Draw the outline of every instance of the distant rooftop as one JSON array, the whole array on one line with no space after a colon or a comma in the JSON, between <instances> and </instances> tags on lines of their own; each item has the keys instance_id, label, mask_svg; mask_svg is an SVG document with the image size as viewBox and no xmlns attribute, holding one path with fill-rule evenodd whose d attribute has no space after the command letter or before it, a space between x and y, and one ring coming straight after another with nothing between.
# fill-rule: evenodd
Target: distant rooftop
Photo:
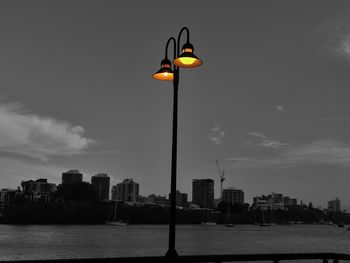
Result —
<instances>
[{"instance_id":1,"label":"distant rooftop","mask_svg":"<svg viewBox=\"0 0 350 263\"><path fill-rule=\"evenodd\" d=\"M126 178L128 179L124 179L122 183L135 183L138 184L132 179L134 178Z\"/></svg>"},{"instance_id":2,"label":"distant rooftop","mask_svg":"<svg viewBox=\"0 0 350 263\"><path fill-rule=\"evenodd\" d=\"M126 178L128 179L124 179L123 182L132 181L133 181L133 178Z\"/></svg>"},{"instance_id":3,"label":"distant rooftop","mask_svg":"<svg viewBox=\"0 0 350 263\"><path fill-rule=\"evenodd\" d=\"M100 173L93 176L94 177L108 177L107 173Z\"/></svg>"},{"instance_id":4,"label":"distant rooftop","mask_svg":"<svg viewBox=\"0 0 350 263\"><path fill-rule=\"evenodd\" d=\"M214 180L212 179L192 179L192 181L206 182L210 182Z\"/></svg>"},{"instance_id":5,"label":"distant rooftop","mask_svg":"<svg viewBox=\"0 0 350 263\"><path fill-rule=\"evenodd\" d=\"M80 174L79 170L75 169L76 170L70 170L65 173L76 174Z\"/></svg>"},{"instance_id":6,"label":"distant rooftop","mask_svg":"<svg viewBox=\"0 0 350 263\"><path fill-rule=\"evenodd\" d=\"M41 178L36 180L34 181L36 182L47 183L47 179Z\"/></svg>"}]
</instances>

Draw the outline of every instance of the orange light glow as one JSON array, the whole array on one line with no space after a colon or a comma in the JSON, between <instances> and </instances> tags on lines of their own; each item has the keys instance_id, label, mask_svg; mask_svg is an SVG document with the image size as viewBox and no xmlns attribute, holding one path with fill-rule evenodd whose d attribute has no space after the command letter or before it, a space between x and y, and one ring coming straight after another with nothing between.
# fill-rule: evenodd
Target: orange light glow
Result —
<instances>
[{"instance_id":1,"label":"orange light glow","mask_svg":"<svg viewBox=\"0 0 350 263\"><path fill-rule=\"evenodd\" d=\"M174 73L172 69L171 68L171 61L166 58L161 61L161 68L154 74L151 76L155 79L165 81L170 81L174 79Z\"/></svg>"},{"instance_id":2,"label":"orange light glow","mask_svg":"<svg viewBox=\"0 0 350 263\"><path fill-rule=\"evenodd\" d=\"M193 49L191 48L185 48L181 51L184 52L188 52L193 53Z\"/></svg>"},{"instance_id":3,"label":"orange light glow","mask_svg":"<svg viewBox=\"0 0 350 263\"><path fill-rule=\"evenodd\" d=\"M183 54L176 59L175 59L173 63L177 66L180 67L188 68L192 68L200 66L202 63L203 62L194 55L190 53L183 53Z\"/></svg>"},{"instance_id":4,"label":"orange light glow","mask_svg":"<svg viewBox=\"0 0 350 263\"><path fill-rule=\"evenodd\" d=\"M154 74L151 76L155 79L165 81L169 81L173 80L174 76L175 75L171 72L159 72L159 71Z\"/></svg>"}]
</instances>

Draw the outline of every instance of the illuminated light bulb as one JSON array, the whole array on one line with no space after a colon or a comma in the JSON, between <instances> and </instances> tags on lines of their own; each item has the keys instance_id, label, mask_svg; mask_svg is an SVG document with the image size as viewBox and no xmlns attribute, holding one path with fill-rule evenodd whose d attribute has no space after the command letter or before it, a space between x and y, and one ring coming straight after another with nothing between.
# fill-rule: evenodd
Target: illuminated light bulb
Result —
<instances>
[{"instance_id":1,"label":"illuminated light bulb","mask_svg":"<svg viewBox=\"0 0 350 263\"><path fill-rule=\"evenodd\" d=\"M174 65L179 66L177 67L192 68L197 67L201 65L203 62L193 53L194 49L192 45L189 43L187 43L183 46L181 55L180 55L173 61Z\"/></svg>"},{"instance_id":2,"label":"illuminated light bulb","mask_svg":"<svg viewBox=\"0 0 350 263\"><path fill-rule=\"evenodd\" d=\"M184 58L179 58L179 59L182 64L188 65L192 65L196 60L195 58L189 57L182 57Z\"/></svg>"},{"instance_id":3,"label":"illuminated light bulb","mask_svg":"<svg viewBox=\"0 0 350 263\"><path fill-rule=\"evenodd\" d=\"M165 81L169 81L173 80L174 76L174 73L172 69L171 68L171 61L166 58L161 61L161 68L154 74L151 76L155 79Z\"/></svg>"}]
</instances>

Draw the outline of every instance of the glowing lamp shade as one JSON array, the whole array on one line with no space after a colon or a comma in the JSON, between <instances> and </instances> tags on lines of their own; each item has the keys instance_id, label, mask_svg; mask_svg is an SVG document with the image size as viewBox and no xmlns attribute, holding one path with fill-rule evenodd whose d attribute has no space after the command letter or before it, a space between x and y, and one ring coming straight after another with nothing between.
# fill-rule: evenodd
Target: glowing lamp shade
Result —
<instances>
[{"instance_id":1,"label":"glowing lamp shade","mask_svg":"<svg viewBox=\"0 0 350 263\"><path fill-rule=\"evenodd\" d=\"M192 68L200 66L203 62L196 56L195 56L193 52L194 48L193 47L190 43L187 43L183 45L182 52L173 62L176 66L181 67L188 68Z\"/></svg>"},{"instance_id":2,"label":"glowing lamp shade","mask_svg":"<svg viewBox=\"0 0 350 263\"><path fill-rule=\"evenodd\" d=\"M161 68L155 73L151 76L155 79L165 81L169 81L173 80L174 76L174 73L172 69L171 68L171 64L170 60L166 59L163 59L161 63Z\"/></svg>"}]
</instances>

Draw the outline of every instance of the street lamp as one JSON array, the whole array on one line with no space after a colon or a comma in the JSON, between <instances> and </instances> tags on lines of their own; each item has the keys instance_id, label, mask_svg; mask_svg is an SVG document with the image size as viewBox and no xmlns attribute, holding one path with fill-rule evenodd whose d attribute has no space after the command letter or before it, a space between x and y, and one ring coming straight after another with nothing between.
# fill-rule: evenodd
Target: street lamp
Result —
<instances>
[{"instance_id":1,"label":"street lamp","mask_svg":"<svg viewBox=\"0 0 350 263\"><path fill-rule=\"evenodd\" d=\"M175 248L175 235L176 213L176 178L177 156L177 124L178 102L178 94L179 72L179 67L192 68L200 66L203 62L193 53L194 49L193 46L190 42L190 35L188 27L183 27L179 32L177 40L173 37L169 38L166 44L165 51L165 57L161 62L161 67L152 77L158 80L167 81L173 81L173 88L174 92L173 101L173 119L172 142L171 172L170 208L169 237L169 241L168 250L165 256L172 257L177 257L178 255ZM173 42L174 49L173 65L168 58L168 49L170 42ZM185 30L187 33L187 40L182 49L182 53L180 55L180 47L179 49L181 35Z\"/></svg>"}]
</instances>

